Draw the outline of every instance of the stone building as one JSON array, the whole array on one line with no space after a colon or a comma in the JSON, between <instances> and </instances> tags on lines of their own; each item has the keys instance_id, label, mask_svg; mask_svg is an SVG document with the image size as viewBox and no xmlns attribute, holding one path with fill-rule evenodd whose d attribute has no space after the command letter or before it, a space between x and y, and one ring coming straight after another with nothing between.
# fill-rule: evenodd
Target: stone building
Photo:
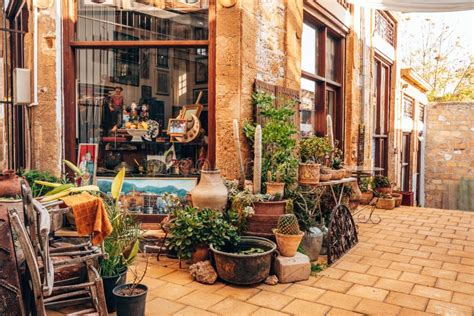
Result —
<instances>
[{"instance_id":1,"label":"stone building","mask_svg":"<svg viewBox=\"0 0 474 316\"><path fill-rule=\"evenodd\" d=\"M40 169L60 174L62 159L77 161L78 143L99 143L99 173L107 169L104 163L122 159L111 148L120 138L104 139L109 134L106 103L119 85L121 89L121 102L126 106L146 104L153 119L160 123L161 136L165 135L169 118L175 118L183 105L193 104L201 90L205 98L200 118L201 127L206 131L206 142L192 148L191 144L173 146L178 158L191 158L194 163L207 151L207 158L230 179L238 174L235 146L232 137L232 122L235 118L241 123L252 117L253 109L250 101L256 79L280 88L300 92L299 127L302 134L326 135L326 115L331 115L334 123L334 133L344 151L346 166L362 166L369 171L378 168L396 184L400 184L398 116L402 97L400 71L397 52L398 14L350 5L343 0L239 0L235 1L201 0L188 4L183 1L141 1L11 0L4 3L5 28L14 29L18 13L23 11L21 25L24 29L14 42L11 38L15 31L3 33L9 44L4 52L6 91L13 83L9 58L20 48L25 49L14 66L31 69L32 102L28 105L14 105L10 98L1 110L3 142L2 163L4 167ZM163 143L151 148L149 144L133 144L121 155L129 155L129 165L140 159L163 156L169 147ZM249 149L244 142L243 151L249 156Z\"/></svg>"}]
</instances>

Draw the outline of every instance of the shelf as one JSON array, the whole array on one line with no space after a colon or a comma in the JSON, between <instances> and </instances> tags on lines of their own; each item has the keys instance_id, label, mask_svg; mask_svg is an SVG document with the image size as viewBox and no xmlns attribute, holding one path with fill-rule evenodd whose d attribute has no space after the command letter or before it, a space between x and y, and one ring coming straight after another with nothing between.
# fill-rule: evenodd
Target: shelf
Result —
<instances>
[{"instance_id":1,"label":"shelf","mask_svg":"<svg viewBox=\"0 0 474 316\"><path fill-rule=\"evenodd\" d=\"M186 175L166 174L159 174L155 175L143 174L134 174L126 173L125 177L128 178L198 178L200 174L192 174L185 176ZM110 177L110 178L114 177L118 173L115 171L105 172L101 172L97 171L97 177Z\"/></svg>"}]
</instances>

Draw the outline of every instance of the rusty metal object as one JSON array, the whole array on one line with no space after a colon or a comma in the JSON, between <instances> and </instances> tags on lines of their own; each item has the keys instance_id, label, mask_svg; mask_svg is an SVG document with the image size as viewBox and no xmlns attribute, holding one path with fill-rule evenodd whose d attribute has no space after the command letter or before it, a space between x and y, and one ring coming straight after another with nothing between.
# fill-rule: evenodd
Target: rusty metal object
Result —
<instances>
[{"instance_id":1,"label":"rusty metal object","mask_svg":"<svg viewBox=\"0 0 474 316\"><path fill-rule=\"evenodd\" d=\"M357 229L350 211L347 206L340 204L333 209L331 214L327 237L327 243L328 251L327 249L328 264L331 264L340 258L355 245L358 244Z\"/></svg>"},{"instance_id":2,"label":"rusty metal object","mask_svg":"<svg viewBox=\"0 0 474 316\"><path fill-rule=\"evenodd\" d=\"M276 244L269 240L264 238L252 237L242 237L241 241L235 250L248 250L254 248L260 248L264 250L264 253L240 254L222 251L215 249L211 244L211 250L213 254L217 272L220 278L230 283L242 285L253 284L261 282L265 280L269 276L273 255L276 249Z\"/></svg>"},{"instance_id":3,"label":"rusty metal object","mask_svg":"<svg viewBox=\"0 0 474 316\"><path fill-rule=\"evenodd\" d=\"M10 316L25 315L22 297L20 281L20 276L17 267L16 255L10 228L8 213L6 207L0 206L0 315Z\"/></svg>"}]
</instances>

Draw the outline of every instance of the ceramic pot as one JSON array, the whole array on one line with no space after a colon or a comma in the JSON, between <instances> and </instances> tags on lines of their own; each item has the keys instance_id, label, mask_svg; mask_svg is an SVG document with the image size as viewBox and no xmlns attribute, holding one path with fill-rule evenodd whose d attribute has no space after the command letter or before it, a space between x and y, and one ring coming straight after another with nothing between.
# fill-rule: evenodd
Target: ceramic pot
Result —
<instances>
[{"instance_id":1,"label":"ceramic pot","mask_svg":"<svg viewBox=\"0 0 474 316\"><path fill-rule=\"evenodd\" d=\"M400 207L402 203L403 195L400 193L394 192L393 191L392 196L395 200L395 207Z\"/></svg>"},{"instance_id":2,"label":"ceramic pot","mask_svg":"<svg viewBox=\"0 0 474 316\"><path fill-rule=\"evenodd\" d=\"M368 205L371 201L373 197L373 192L369 191L367 192L361 192L360 203L364 205Z\"/></svg>"},{"instance_id":3,"label":"ceramic pot","mask_svg":"<svg viewBox=\"0 0 474 316\"><path fill-rule=\"evenodd\" d=\"M21 178L17 176L14 170L4 170L2 174L0 174L0 197L13 198L20 196L21 196L22 192L21 191Z\"/></svg>"},{"instance_id":4,"label":"ceramic pot","mask_svg":"<svg viewBox=\"0 0 474 316\"><path fill-rule=\"evenodd\" d=\"M323 234L321 230L317 227L311 227L308 232L305 232L301 242L301 247L303 251L310 259L310 261L316 261L318 258L321 250L323 238Z\"/></svg>"},{"instance_id":5,"label":"ceramic pot","mask_svg":"<svg viewBox=\"0 0 474 316\"><path fill-rule=\"evenodd\" d=\"M192 258L191 256L192 263L195 263L203 261L209 260L209 248L208 246L200 245L198 246L197 246L195 251L192 254Z\"/></svg>"},{"instance_id":6,"label":"ceramic pot","mask_svg":"<svg viewBox=\"0 0 474 316\"><path fill-rule=\"evenodd\" d=\"M279 233L275 230L274 232L280 254L285 257L294 257L296 253L304 234L302 231L299 235L284 235Z\"/></svg>"},{"instance_id":7,"label":"ceramic pot","mask_svg":"<svg viewBox=\"0 0 474 316\"><path fill-rule=\"evenodd\" d=\"M394 198L379 198L376 204L376 207L380 209L382 209L391 210L395 208L395 205L396 203Z\"/></svg>"},{"instance_id":8,"label":"ceramic pot","mask_svg":"<svg viewBox=\"0 0 474 316\"><path fill-rule=\"evenodd\" d=\"M278 195L281 197L285 196L284 195L284 193L285 183L279 182L266 182L266 193L269 194L274 195L274 196Z\"/></svg>"},{"instance_id":9,"label":"ceramic pot","mask_svg":"<svg viewBox=\"0 0 474 316\"><path fill-rule=\"evenodd\" d=\"M319 183L320 179L320 169L321 165L320 164L308 163L299 163L298 177L298 181L300 184L307 185L315 185Z\"/></svg>"},{"instance_id":10,"label":"ceramic pot","mask_svg":"<svg viewBox=\"0 0 474 316\"><path fill-rule=\"evenodd\" d=\"M375 190L380 193L383 194L391 194L392 192L392 188L390 187L384 187L386 188L379 187L381 188L376 188Z\"/></svg>"},{"instance_id":11,"label":"ceramic pot","mask_svg":"<svg viewBox=\"0 0 474 316\"><path fill-rule=\"evenodd\" d=\"M345 169L341 169L335 170L333 168L332 173L332 180L340 180L344 178L345 174Z\"/></svg>"},{"instance_id":12,"label":"ceramic pot","mask_svg":"<svg viewBox=\"0 0 474 316\"><path fill-rule=\"evenodd\" d=\"M320 182L327 182L331 180L332 176L331 174L320 174Z\"/></svg>"},{"instance_id":13,"label":"ceramic pot","mask_svg":"<svg viewBox=\"0 0 474 316\"><path fill-rule=\"evenodd\" d=\"M193 206L199 209L210 208L208 209L222 210L226 207L228 198L228 192L223 180L221 174L219 170L201 170L201 177L199 183L191 192Z\"/></svg>"}]
</instances>

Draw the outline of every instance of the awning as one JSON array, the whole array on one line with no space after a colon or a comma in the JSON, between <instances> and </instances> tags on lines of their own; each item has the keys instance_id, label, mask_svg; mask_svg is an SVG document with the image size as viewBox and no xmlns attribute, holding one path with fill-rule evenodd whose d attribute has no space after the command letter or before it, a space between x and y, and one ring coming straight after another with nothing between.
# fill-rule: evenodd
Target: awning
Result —
<instances>
[{"instance_id":1,"label":"awning","mask_svg":"<svg viewBox=\"0 0 474 316\"><path fill-rule=\"evenodd\" d=\"M348 0L348 2L358 5L376 9L405 12L405 13L412 12L446 12L459 11L474 10L474 0Z\"/></svg>"}]
</instances>

